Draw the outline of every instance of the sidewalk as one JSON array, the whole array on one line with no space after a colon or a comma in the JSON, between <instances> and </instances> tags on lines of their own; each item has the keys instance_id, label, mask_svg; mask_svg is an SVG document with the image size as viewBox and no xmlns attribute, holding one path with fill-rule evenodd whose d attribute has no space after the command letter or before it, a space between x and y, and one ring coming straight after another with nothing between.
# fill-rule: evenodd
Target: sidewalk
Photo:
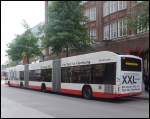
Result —
<instances>
[{"instance_id":1,"label":"sidewalk","mask_svg":"<svg viewBox=\"0 0 150 119\"><path fill-rule=\"evenodd\" d=\"M147 100L149 100L149 92L143 91L141 95L139 96L135 96L135 97Z\"/></svg>"},{"instance_id":2,"label":"sidewalk","mask_svg":"<svg viewBox=\"0 0 150 119\"><path fill-rule=\"evenodd\" d=\"M145 90L145 86L143 82L142 87L142 91L143 91L141 95L140 96L136 96L143 99L149 100L149 92L146 92Z\"/></svg>"}]
</instances>

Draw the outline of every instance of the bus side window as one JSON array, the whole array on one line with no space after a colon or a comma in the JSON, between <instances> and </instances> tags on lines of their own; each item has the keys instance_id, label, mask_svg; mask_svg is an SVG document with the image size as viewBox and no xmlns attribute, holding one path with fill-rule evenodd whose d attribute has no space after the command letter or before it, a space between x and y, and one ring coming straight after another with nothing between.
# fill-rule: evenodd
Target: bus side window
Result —
<instances>
[{"instance_id":1,"label":"bus side window","mask_svg":"<svg viewBox=\"0 0 150 119\"><path fill-rule=\"evenodd\" d=\"M80 82L83 83L89 84L91 81L91 66L89 65L83 65L85 66L80 66Z\"/></svg>"},{"instance_id":2,"label":"bus side window","mask_svg":"<svg viewBox=\"0 0 150 119\"><path fill-rule=\"evenodd\" d=\"M52 76L52 69L42 69L41 72L41 77L42 81L49 82L51 82Z\"/></svg>"},{"instance_id":3,"label":"bus side window","mask_svg":"<svg viewBox=\"0 0 150 119\"><path fill-rule=\"evenodd\" d=\"M20 80L24 80L24 71L20 71Z\"/></svg>"},{"instance_id":4,"label":"bus side window","mask_svg":"<svg viewBox=\"0 0 150 119\"><path fill-rule=\"evenodd\" d=\"M40 70L30 70L29 75L29 80L32 81L41 81L41 78L40 75L41 77Z\"/></svg>"},{"instance_id":5,"label":"bus side window","mask_svg":"<svg viewBox=\"0 0 150 119\"><path fill-rule=\"evenodd\" d=\"M80 83L80 66L73 66L71 70L71 79L72 83Z\"/></svg>"},{"instance_id":6,"label":"bus side window","mask_svg":"<svg viewBox=\"0 0 150 119\"><path fill-rule=\"evenodd\" d=\"M95 65L96 64L92 65L92 83L95 84L103 84L104 82L104 77L103 79L104 75L104 64L97 64Z\"/></svg>"},{"instance_id":7,"label":"bus side window","mask_svg":"<svg viewBox=\"0 0 150 119\"><path fill-rule=\"evenodd\" d=\"M92 83L95 84L113 84L111 85L115 84L116 69L116 63L112 62L114 63L107 63L92 65L91 76L92 74Z\"/></svg>"},{"instance_id":8,"label":"bus side window","mask_svg":"<svg viewBox=\"0 0 150 119\"><path fill-rule=\"evenodd\" d=\"M116 71L116 63L107 63L105 66L104 79L105 79L104 82L106 84L110 84L115 85L116 79L115 81Z\"/></svg>"},{"instance_id":9,"label":"bus side window","mask_svg":"<svg viewBox=\"0 0 150 119\"><path fill-rule=\"evenodd\" d=\"M66 83L70 83L70 67L62 67L61 70L61 82Z\"/></svg>"}]
</instances>

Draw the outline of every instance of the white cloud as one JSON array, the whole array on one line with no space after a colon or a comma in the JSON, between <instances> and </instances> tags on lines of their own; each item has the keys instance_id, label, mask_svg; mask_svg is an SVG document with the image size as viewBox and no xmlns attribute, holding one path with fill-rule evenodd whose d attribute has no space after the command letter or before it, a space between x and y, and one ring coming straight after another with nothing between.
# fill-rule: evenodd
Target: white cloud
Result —
<instances>
[{"instance_id":1,"label":"white cloud","mask_svg":"<svg viewBox=\"0 0 150 119\"><path fill-rule=\"evenodd\" d=\"M2 64L6 62L7 58L5 55L6 55L6 52L7 48L6 44L10 43L15 37L16 34L20 34L24 32L24 29L22 25L23 18L28 23L30 27L32 27L36 25L41 22L44 22L45 9L44 6L44 1L2 1L1 4L1 39L1 62Z\"/></svg>"}]
</instances>

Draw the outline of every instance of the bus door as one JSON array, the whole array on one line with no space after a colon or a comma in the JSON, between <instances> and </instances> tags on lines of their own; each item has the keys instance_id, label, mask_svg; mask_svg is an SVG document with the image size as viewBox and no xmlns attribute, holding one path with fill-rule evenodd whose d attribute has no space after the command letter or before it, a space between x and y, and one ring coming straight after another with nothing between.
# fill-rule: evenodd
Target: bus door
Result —
<instances>
[{"instance_id":1,"label":"bus door","mask_svg":"<svg viewBox=\"0 0 150 119\"><path fill-rule=\"evenodd\" d=\"M55 92L59 92L61 88L61 63L60 59L56 59L58 60L53 60L52 66L53 64L52 71L52 91Z\"/></svg>"},{"instance_id":2,"label":"bus door","mask_svg":"<svg viewBox=\"0 0 150 119\"><path fill-rule=\"evenodd\" d=\"M112 94L114 92L114 88L113 85L116 85L116 62L109 62L111 63L106 63L104 66L105 71L104 69L103 73L104 71L104 78L103 76L104 80L105 88L104 89L105 93Z\"/></svg>"}]
</instances>

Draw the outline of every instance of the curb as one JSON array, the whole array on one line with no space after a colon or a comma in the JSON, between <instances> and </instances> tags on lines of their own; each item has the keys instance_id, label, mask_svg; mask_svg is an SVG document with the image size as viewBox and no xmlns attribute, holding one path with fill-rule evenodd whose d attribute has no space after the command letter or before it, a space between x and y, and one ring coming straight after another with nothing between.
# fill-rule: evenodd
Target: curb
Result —
<instances>
[{"instance_id":1,"label":"curb","mask_svg":"<svg viewBox=\"0 0 150 119\"><path fill-rule=\"evenodd\" d=\"M149 100L149 92L145 92L145 90L141 96L137 96L136 98L147 100Z\"/></svg>"}]
</instances>

